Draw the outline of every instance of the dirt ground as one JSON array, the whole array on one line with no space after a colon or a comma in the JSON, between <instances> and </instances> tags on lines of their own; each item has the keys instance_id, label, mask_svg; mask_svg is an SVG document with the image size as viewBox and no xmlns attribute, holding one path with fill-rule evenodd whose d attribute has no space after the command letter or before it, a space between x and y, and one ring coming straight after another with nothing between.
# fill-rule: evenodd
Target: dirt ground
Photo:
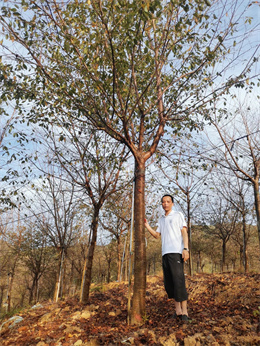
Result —
<instances>
[{"instance_id":1,"label":"dirt ground","mask_svg":"<svg viewBox=\"0 0 260 346\"><path fill-rule=\"evenodd\" d=\"M146 308L147 312L143 319L143 326L136 327L127 325L127 307L128 287L127 283L110 283L101 290L95 289L91 293L89 306L80 304L77 297L72 297L57 303L47 302L39 304L32 308L21 311L17 317L19 323L13 324L14 320L1 320L0 339L0 345L5 346L9 345L16 346L23 345L31 346L35 345L40 346L120 345L178 345L192 346L209 345L260 345L260 274L239 274L228 273L210 275L204 274L187 277L187 285L189 293L189 315L191 320L185 323L175 321L172 317L174 310L173 302L167 299L163 286L162 276L148 277L146 301Z\"/></svg>"}]
</instances>

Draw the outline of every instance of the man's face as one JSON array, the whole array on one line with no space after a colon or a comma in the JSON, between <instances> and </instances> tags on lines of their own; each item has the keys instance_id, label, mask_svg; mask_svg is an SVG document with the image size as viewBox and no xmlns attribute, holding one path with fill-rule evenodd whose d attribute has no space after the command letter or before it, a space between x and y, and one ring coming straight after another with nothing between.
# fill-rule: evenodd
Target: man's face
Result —
<instances>
[{"instance_id":1,"label":"man's face","mask_svg":"<svg viewBox=\"0 0 260 346\"><path fill-rule=\"evenodd\" d=\"M167 196L164 196L162 200L162 206L166 213L171 211L173 206L173 203L171 197Z\"/></svg>"}]
</instances>

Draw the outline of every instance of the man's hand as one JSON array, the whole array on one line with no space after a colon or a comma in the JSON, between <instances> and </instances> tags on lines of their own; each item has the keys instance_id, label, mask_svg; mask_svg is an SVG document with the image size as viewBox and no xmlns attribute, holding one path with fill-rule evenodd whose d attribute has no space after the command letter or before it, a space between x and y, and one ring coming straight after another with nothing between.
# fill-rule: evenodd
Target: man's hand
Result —
<instances>
[{"instance_id":1,"label":"man's hand","mask_svg":"<svg viewBox=\"0 0 260 346\"><path fill-rule=\"evenodd\" d=\"M185 250L183 250L182 253L182 257L185 263L189 258L189 251Z\"/></svg>"},{"instance_id":2,"label":"man's hand","mask_svg":"<svg viewBox=\"0 0 260 346\"><path fill-rule=\"evenodd\" d=\"M144 220L144 225L148 231L154 238L158 239L160 236L160 234L152 229L148 222L146 218Z\"/></svg>"}]
</instances>

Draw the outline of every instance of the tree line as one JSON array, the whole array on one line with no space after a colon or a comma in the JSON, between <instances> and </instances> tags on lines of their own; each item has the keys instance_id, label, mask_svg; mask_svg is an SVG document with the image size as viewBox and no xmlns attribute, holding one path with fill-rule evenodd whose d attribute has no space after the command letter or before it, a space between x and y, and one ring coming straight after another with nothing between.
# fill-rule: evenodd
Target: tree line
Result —
<instances>
[{"instance_id":1,"label":"tree line","mask_svg":"<svg viewBox=\"0 0 260 346\"><path fill-rule=\"evenodd\" d=\"M55 301L71 296L79 296L86 254L90 243L90 230L84 228L79 219L73 226L75 233L73 241L63 250L58 245L60 235L57 230L50 234L38 221L32 220L28 223L22 221L6 225L1 237L0 248L1 252L0 259L1 270L0 281L1 292L0 297L1 315L50 299ZM192 224L192 242L191 247L192 275L203 273L236 272L259 272L259 267L257 237L257 230L255 225L246 224L246 263L244 263L243 232L243 225L235 210L229 212L231 217L227 218L222 208L211 216L220 219L211 225L199 224ZM90 290L103 290L106 284L114 281L127 283L130 291L129 278L134 274L129 270L130 252L130 228L128 223L122 223L121 212L117 206L105 216L105 220L115 226L110 229L103 228L104 233L96 247L92 267L92 277ZM147 265L146 270L147 275L162 275L161 264L161 244L147 233L146 240ZM190 267L188 263L184 268L188 276ZM11 215L15 218L19 215ZM45 217L41 214L40 219Z\"/></svg>"}]
</instances>

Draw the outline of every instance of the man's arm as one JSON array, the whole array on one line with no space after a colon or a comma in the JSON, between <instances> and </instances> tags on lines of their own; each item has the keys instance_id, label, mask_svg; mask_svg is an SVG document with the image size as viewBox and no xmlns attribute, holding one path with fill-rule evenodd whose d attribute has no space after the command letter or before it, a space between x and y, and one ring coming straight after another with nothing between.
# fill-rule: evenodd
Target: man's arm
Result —
<instances>
[{"instance_id":1,"label":"man's arm","mask_svg":"<svg viewBox=\"0 0 260 346\"><path fill-rule=\"evenodd\" d=\"M181 231L183 239L184 247L184 248L188 249L188 236L187 227L183 227ZM183 250L182 255L183 260L186 261L189 259L189 251L187 250Z\"/></svg>"},{"instance_id":2,"label":"man's arm","mask_svg":"<svg viewBox=\"0 0 260 346\"><path fill-rule=\"evenodd\" d=\"M153 237L157 239L160 237L160 233L159 233L152 229L150 225L148 223L146 219L143 220L145 221L144 224L146 228Z\"/></svg>"}]
</instances>

